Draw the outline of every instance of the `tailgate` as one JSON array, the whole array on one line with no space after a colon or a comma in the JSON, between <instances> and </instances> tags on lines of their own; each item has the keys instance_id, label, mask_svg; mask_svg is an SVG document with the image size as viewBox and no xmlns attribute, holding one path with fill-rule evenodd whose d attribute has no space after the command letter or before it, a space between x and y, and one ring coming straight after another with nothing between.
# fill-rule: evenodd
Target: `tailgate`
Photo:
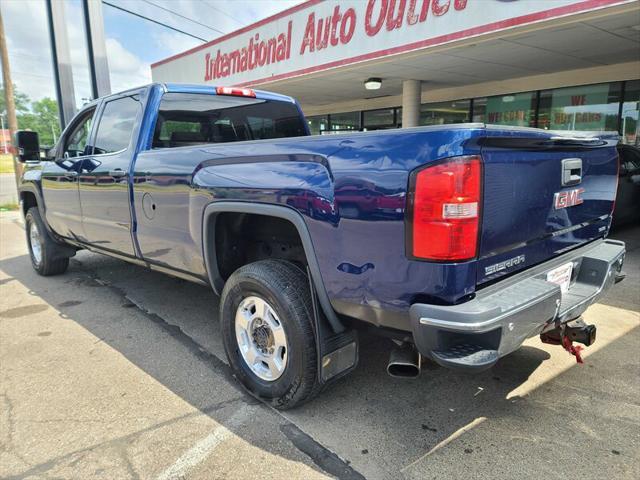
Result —
<instances>
[{"instance_id":1,"label":"tailgate","mask_svg":"<svg viewBox=\"0 0 640 480\"><path fill-rule=\"evenodd\" d=\"M569 137L566 132L561 136L556 133L536 130L512 130L490 127L482 143L482 155L484 167L484 195L477 279L477 283L481 284L543 262L579 246L606 235L615 198L617 183L618 164L615 138Z\"/></svg>"}]
</instances>

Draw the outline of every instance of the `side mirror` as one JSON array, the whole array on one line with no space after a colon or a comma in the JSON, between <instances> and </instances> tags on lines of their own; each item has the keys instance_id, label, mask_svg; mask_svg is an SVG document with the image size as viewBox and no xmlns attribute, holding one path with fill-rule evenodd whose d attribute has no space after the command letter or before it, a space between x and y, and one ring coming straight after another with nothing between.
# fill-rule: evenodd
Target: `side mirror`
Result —
<instances>
[{"instance_id":1,"label":"side mirror","mask_svg":"<svg viewBox=\"0 0 640 480\"><path fill-rule=\"evenodd\" d=\"M14 143L16 147L18 160L23 163L27 161L40 161L40 150L38 133L33 131L20 130L15 132Z\"/></svg>"}]
</instances>

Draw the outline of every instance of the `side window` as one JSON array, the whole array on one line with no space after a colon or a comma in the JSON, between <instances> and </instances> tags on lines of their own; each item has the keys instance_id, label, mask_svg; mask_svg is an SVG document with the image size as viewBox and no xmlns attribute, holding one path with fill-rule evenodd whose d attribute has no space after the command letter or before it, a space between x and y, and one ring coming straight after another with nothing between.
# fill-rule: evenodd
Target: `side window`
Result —
<instances>
[{"instance_id":1,"label":"side window","mask_svg":"<svg viewBox=\"0 0 640 480\"><path fill-rule=\"evenodd\" d=\"M202 124L198 121L192 121L186 120L182 121L168 120L161 123L161 130L158 137L159 143L168 143L174 135L175 132L185 132L195 134L197 134L203 130Z\"/></svg>"},{"instance_id":2,"label":"side window","mask_svg":"<svg viewBox=\"0 0 640 480\"><path fill-rule=\"evenodd\" d=\"M106 103L99 121L94 148L94 154L103 154L117 152L124 150L128 148L134 127L136 119L141 108L139 97L134 95L113 100Z\"/></svg>"},{"instance_id":3,"label":"side window","mask_svg":"<svg viewBox=\"0 0 640 480\"><path fill-rule=\"evenodd\" d=\"M297 106L292 103L287 102L246 97L204 94L176 93L165 93L162 98L154 133L152 148L170 148L206 144L300 136L306 135L306 128Z\"/></svg>"},{"instance_id":4,"label":"side window","mask_svg":"<svg viewBox=\"0 0 640 480\"><path fill-rule=\"evenodd\" d=\"M72 129L66 137L63 152L63 156L68 157L75 157L89 154L87 144L95 111L95 109L93 109L84 115Z\"/></svg>"}]
</instances>

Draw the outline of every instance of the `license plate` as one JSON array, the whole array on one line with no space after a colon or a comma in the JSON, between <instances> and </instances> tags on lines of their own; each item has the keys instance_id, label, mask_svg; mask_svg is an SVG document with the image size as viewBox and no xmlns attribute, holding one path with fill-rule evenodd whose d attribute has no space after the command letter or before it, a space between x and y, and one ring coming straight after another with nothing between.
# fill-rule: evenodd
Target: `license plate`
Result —
<instances>
[{"instance_id":1,"label":"license plate","mask_svg":"<svg viewBox=\"0 0 640 480\"><path fill-rule=\"evenodd\" d=\"M560 286L563 293L567 291L569 287L572 275L573 263L567 263L548 272L546 278L548 282L554 283Z\"/></svg>"}]
</instances>

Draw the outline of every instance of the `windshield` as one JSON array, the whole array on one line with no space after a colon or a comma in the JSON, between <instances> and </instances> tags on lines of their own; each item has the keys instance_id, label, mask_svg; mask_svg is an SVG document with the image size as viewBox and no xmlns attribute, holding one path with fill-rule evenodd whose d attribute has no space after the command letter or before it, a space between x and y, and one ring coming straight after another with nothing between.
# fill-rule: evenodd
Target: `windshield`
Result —
<instances>
[{"instance_id":1,"label":"windshield","mask_svg":"<svg viewBox=\"0 0 640 480\"><path fill-rule=\"evenodd\" d=\"M193 145L302 136L307 135L303 119L296 105L290 103L252 98L204 94L167 93L162 98L153 139L153 148L168 148Z\"/></svg>"}]
</instances>

